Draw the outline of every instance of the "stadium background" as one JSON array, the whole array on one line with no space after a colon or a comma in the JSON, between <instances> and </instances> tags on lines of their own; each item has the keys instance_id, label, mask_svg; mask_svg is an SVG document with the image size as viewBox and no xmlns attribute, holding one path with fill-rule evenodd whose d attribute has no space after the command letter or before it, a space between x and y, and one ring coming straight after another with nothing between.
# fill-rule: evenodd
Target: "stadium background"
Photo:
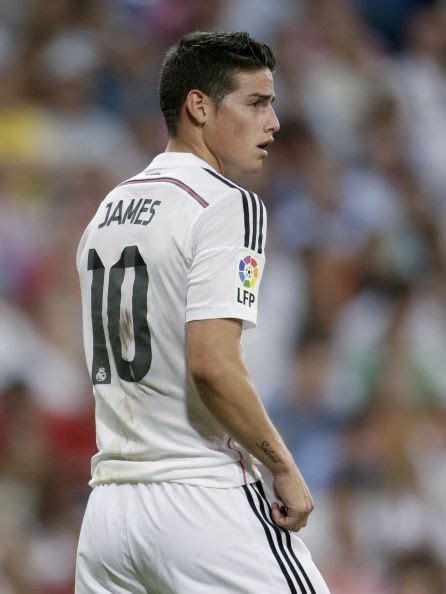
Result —
<instances>
[{"instance_id":1,"label":"stadium background","mask_svg":"<svg viewBox=\"0 0 446 594\"><path fill-rule=\"evenodd\" d=\"M67 594L73 591L72 577L77 536L88 493L89 459L94 449L92 397L82 351L79 292L74 257L81 230L112 185L142 169L165 146L166 136L157 105L157 73L164 50L185 31L245 29L271 45L277 57L276 104L282 127L261 176L240 181L261 194L269 209L268 267L264 278L258 330L245 338L247 356L268 410L282 431L314 493L316 509L303 535L334 594L440 594L445 592L446 494L446 3L417 0L14 0L0 0L0 590L1 594Z\"/></svg>"}]
</instances>

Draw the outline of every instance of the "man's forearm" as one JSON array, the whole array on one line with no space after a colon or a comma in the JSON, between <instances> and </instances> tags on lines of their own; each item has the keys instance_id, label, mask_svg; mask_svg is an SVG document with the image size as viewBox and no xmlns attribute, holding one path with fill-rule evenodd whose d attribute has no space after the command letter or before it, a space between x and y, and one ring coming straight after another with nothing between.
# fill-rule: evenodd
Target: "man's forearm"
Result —
<instances>
[{"instance_id":1,"label":"man's forearm","mask_svg":"<svg viewBox=\"0 0 446 594\"><path fill-rule=\"evenodd\" d=\"M204 403L209 410L224 426L233 437L270 470L274 476L288 471L294 468L294 463L291 455L267 414L261 402L251 377L243 361L239 360L222 362L221 372L210 378L194 378L197 388Z\"/></svg>"}]
</instances>

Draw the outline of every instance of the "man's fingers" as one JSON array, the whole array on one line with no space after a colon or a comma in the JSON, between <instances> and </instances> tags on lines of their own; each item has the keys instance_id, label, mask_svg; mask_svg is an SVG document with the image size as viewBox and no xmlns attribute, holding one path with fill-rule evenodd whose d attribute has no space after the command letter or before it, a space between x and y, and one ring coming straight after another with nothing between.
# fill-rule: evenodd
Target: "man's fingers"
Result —
<instances>
[{"instance_id":1,"label":"man's fingers","mask_svg":"<svg viewBox=\"0 0 446 594\"><path fill-rule=\"evenodd\" d=\"M310 506L304 511L290 515L287 509L283 506L279 507L278 503L273 502L272 507L272 518L275 524L282 528L292 531L297 531L307 525L309 515L315 505Z\"/></svg>"},{"instance_id":2,"label":"man's fingers","mask_svg":"<svg viewBox=\"0 0 446 594\"><path fill-rule=\"evenodd\" d=\"M283 517L283 516L276 519L273 516L273 519L276 525L284 529L291 531L296 532L307 525L308 518L302 519L304 518L296 519L298 518Z\"/></svg>"},{"instance_id":3,"label":"man's fingers","mask_svg":"<svg viewBox=\"0 0 446 594\"><path fill-rule=\"evenodd\" d=\"M275 523L280 526L280 522L286 517L284 512L282 511L277 502L273 502L272 505L272 518Z\"/></svg>"},{"instance_id":4,"label":"man's fingers","mask_svg":"<svg viewBox=\"0 0 446 594\"><path fill-rule=\"evenodd\" d=\"M306 514L304 515L296 518L285 518L283 527L288 530L293 531L298 531L307 525L308 519L308 515L310 514Z\"/></svg>"}]
</instances>

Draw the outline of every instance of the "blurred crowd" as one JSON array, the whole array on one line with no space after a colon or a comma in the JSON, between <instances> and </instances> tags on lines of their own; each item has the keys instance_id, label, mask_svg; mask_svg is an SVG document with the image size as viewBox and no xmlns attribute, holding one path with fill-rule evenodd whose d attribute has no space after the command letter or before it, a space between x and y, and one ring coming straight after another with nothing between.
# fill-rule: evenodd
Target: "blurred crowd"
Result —
<instances>
[{"instance_id":1,"label":"blurred crowd","mask_svg":"<svg viewBox=\"0 0 446 594\"><path fill-rule=\"evenodd\" d=\"M0 593L5 594L71 594L78 532L89 491L89 460L95 449L93 401L83 353L80 298L74 257L82 229L112 186L142 169L166 145L167 137L158 107L157 76L164 51L183 33L194 30L245 30L271 45L278 63L275 81L280 131L260 176L236 180L260 194L268 208L267 268L263 279L258 328L244 337L246 356L267 408L285 438L314 494L316 507L302 535L334 594L444 594L446 590L446 167L446 2L415 0L0 0L0 501Z\"/></svg>"}]
</instances>

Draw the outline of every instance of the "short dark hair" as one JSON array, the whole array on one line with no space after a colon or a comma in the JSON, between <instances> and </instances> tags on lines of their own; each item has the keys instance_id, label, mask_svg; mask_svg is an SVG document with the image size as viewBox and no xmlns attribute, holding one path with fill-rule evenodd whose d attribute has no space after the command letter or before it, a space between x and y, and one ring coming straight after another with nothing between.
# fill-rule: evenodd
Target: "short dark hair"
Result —
<instances>
[{"instance_id":1,"label":"short dark hair","mask_svg":"<svg viewBox=\"0 0 446 594\"><path fill-rule=\"evenodd\" d=\"M225 96L236 88L234 76L237 72L268 68L273 72L275 68L275 60L271 50L268 46L251 38L247 32L194 32L186 35L168 50L161 68L159 89L161 110L164 116L170 137L176 135L182 107L190 90L199 89L211 98L217 106Z\"/></svg>"}]
</instances>

